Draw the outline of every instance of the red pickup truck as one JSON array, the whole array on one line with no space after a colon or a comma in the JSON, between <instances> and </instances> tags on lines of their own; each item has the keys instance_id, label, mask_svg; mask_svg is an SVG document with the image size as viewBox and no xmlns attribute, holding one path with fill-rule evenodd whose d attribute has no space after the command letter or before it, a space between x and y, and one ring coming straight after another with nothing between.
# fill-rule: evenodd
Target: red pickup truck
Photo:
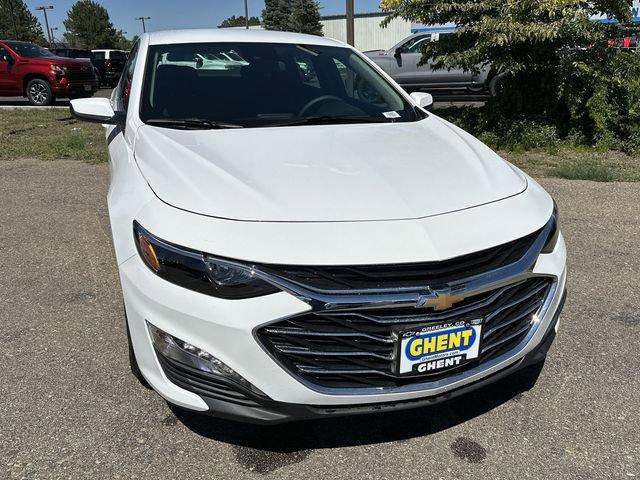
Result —
<instances>
[{"instance_id":1,"label":"red pickup truck","mask_svg":"<svg viewBox=\"0 0 640 480\"><path fill-rule=\"evenodd\" d=\"M59 57L48 51L32 43L17 41L6 41L0 40L0 96L25 96L32 105L51 105L57 96L61 97L74 98L93 95L98 88L99 81L95 70L89 59L74 59Z\"/></svg>"}]
</instances>

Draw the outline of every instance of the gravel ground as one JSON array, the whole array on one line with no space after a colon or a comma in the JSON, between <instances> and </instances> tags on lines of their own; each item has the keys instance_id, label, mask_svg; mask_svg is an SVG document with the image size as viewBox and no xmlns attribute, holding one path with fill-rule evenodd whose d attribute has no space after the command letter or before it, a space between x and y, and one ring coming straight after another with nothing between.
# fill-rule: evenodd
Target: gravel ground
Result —
<instances>
[{"instance_id":1,"label":"gravel ground","mask_svg":"<svg viewBox=\"0 0 640 480\"><path fill-rule=\"evenodd\" d=\"M379 479L418 476L430 478L491 479L537 478L592 479L640 477L639 417L640 395L640 361L638 356L640 259L638 199L640 184L620 183L609 184L551 179L541 180L559 203L563 229L570 251L569 298L561 320L560 333L534 389L528 390L518 377L440 406L400 413L294 424L269 429L225 422L173 411L160 397L139 385L128 371L125 331L119 285L111 245L105 205L108 166L68 162L0 161L0 277L2 364L0 375L0 479L29 478L330 478Z\"/></svg>"}]
</instances>

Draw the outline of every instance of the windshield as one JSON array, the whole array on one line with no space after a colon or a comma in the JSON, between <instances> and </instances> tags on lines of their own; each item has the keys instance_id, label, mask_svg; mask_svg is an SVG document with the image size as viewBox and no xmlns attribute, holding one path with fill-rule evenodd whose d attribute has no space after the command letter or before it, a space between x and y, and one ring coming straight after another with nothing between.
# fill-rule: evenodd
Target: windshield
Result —
<instances>
[{"instance_id":1,"label":"windshield","mask_svg":"<svg viewBox=\"0 0 640 480\"><path fill-rule=\"evenodd\" d=\"M47 57L54 57L55 55L49 51L42 48L37 45L31 43L25 42L15 42L6 42L15 52L22 57L30 58Z\"/></svg>"},{"instance_id":2,"label":"windshield","mask_svg":"<svg viewBox=\"0 0 640 480\"><path fill-rule=\"evenodd\" d=\"M415 109L380 75L357 54L349 48L309 45L254 43L203 43L199 44L156 45L150 47L146 67L140 111L141 120L151 124L170 126L169 120L190 120L189 126L194 128L196 118L204 126L212 122L243 127L262 127L291 124L310 124L316 119L324 123L406 122L422 119L423 115Z\"/></svg>"}]
</instances>

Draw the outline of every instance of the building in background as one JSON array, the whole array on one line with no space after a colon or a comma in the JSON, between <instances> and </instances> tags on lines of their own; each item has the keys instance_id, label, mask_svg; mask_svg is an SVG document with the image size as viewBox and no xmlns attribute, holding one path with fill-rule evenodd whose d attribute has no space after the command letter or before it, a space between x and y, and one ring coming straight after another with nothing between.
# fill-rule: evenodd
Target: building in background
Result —
<instances>
[{"instance_id":1,"label":"building in background","mask_svg":"<svg viewBox=\"0 0 640 480\"><path fill-rule=\"evenodd\" d=\"M381 12L355 14L354 27L354 36L355 46L359 51L378 50L387 50L413 33L420 32L439 33L452 32L455 28L454 24L448 25L428 26L413 23L403 19L395 18L385 27L380 27L387 14ZM323 35L335 39L346 42L346 15L341 15L322 16L321 21L323 28Z\"/></svg>"},{"instance_id":2,"label":"building in background","mask_svg":"<svg viewBox=\"0 0 640 480\"><path fill-rule=\"evenodd\" d=\"M393 19L387 27L383 28L379 25L387 15L379 11L374 13L365 13L355 14L354 27L354 35L355 47L361 51L383 49L388 49L404 38L411 34L412 24L408 21L399 18ZM322 17L321 22L323 26L323 35L335 39L346 42L346 15L332 15Z\"/></svg>"}]
</instances>

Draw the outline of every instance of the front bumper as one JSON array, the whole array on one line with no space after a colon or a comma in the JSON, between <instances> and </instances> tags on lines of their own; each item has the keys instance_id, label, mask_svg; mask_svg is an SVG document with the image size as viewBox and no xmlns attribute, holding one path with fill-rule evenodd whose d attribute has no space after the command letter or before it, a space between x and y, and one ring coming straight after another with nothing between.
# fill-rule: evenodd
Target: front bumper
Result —
<instances>
[{"instance_id":1,"label":"front bumper","mask_svg":"<svg viewBox=\"0 0 640 480\"><path fill-rule=\"evenodd\" d=\"M438 381L420 383L376 392L345 391L341 392L324 392L305 384L284 370L256 341L253 335L256 327L311 310L308 304L287 293L282 293L240 301L227 301L203 295L171 284L154 275L135 254L120 265L120 273L133 345L141 372L154 389L168 401L181 407L225 417L265 423L276 423L296 418L363 413L380 410L409 408L438 402L480 387L543 358L550 342L549 337L561 309L564 297L566 274L565 268L566 252L564 241L561 236L553 253L540 256L533 270L534 274L554 277L555 287L544 315L540 318L531 335L517 349L476 368L459 373ZM153 347L146 325L147 321L159 328L214 355L267 395L268 399L247 397L256 405L240 405L207 395L206 391L187 389L170 379Z\"/></svg>"},{"instance_id":2,"label":"front bumper","mask_svg":"<svg viewBox=\"0 0 640 480\"><path fill-rule=\"evenodd\" d=\"M52 84L52 90L55 95L69 97L93 94L97 91L99 87L97 78L82 80L72 80L65 78L63 78Z\"/></svg>"},{"instance_id":3,"label":"front bumper","mask_svg":"<svg viewBox=\"0 0 640 480\"><path fill-rule=\"evenodd\" d=\"M218 418L268 425L294 421L353 415L359 415L404 410L429 406L455 398L481 388L544 361L556 335L560 315L566 296L566 289L562 295L560 303L540 343L522 358L501 370L465 386L434 396L410 400L369 404L360 404L337 406L307 405L279 402L263 398L245 389L238 393L237 385L226 385L235 394L228 399L214 398L203 393L202 398L210 409L205 413ZM170 369L162 358L160 359L166 372ZM189 388L194 388L192 383Z\"/></svg>"}]
</instances>

